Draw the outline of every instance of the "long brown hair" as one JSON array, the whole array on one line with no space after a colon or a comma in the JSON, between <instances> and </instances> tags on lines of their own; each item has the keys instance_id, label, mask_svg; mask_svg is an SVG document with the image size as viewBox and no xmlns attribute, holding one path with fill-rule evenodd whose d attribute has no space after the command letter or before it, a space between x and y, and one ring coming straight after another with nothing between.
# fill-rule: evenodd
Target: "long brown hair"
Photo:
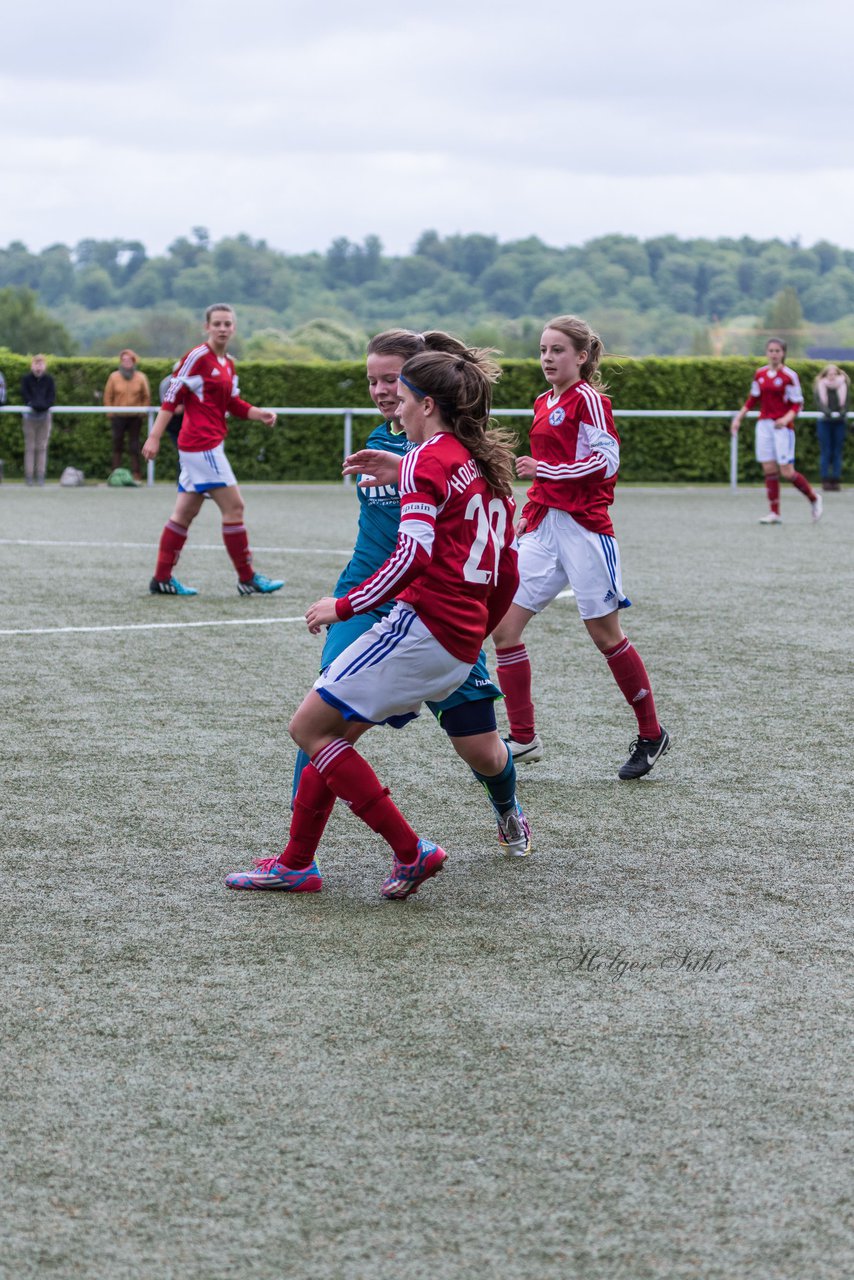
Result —
<instances>
[{"instance_id":1,"label":"long brown hair","mask_svg":"<svg viewBox=\"0 0 854 1280\"><path fill-rule=\"evenodd\" d=\"M587 349L588 358L580 369L581 378L587 381L596 389L603 392L607 389L598 370L599 363L604 353L604 345L601 338L592 329L586 321L573 315L563 315L550 320L543 329L555 329L563 333L569 340L577 353Z\"/></svg>"},{"instance_id":2,"label":"long brown hair","mask_svg":"<svg viewBox=\"0 0 854 1280\"><path fill-rule=\"evenodd\" d=\"M511 497L514 474L513 433L490 426L493 386L501 372L491 349L463 348L459 352L429 351L407 360L401 372L422 398L428 395L435 401L444 422L476 460L485 479L495 492Z\"/></svg>"},{"instance_id":3,"label":"long brown hair","mask_svg":"<svg viewBox=\"0 0 854 1280\"><path fill-rule=\"evenodd\" d=\"M439 351L460 354L468 350L462 341L443 331L432 330L421 333L401 328L396 328L379 333L370 339L367 346L367 355L388 355L399 356L406 360L426 351Z\"/></svg>"}]
</instances>

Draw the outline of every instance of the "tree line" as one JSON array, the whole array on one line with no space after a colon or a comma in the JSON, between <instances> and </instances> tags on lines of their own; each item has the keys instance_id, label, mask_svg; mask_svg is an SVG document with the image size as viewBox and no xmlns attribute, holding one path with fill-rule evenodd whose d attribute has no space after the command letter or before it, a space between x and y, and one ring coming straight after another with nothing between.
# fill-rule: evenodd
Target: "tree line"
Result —
<instances>
[{"instance_id":1,"label":"tree line","mask_svg":"<svg viewBox=\"0 0 854 1280\"><path fill-rule=\"evenodd\" d=\"M72 247L58 243L36 253L17 241L0 250L0 345L25 352L41 346L59 354L108 354L127 344L145 355L167 356L184 349L198 337L198 313L213 300L228 300L240 309L239 353L257 358L347 358L360 355L367 334L394 325L449 327L474 340L496 343L510 357L534 354L542 320L568 309L582 314L601 330L610 350L626 354L746 354L761 348L764 331L782 319L796 347L813 338L843 345L854 340L854 252L823 240L810 247L783 240L651 238L607 234L579 246L552 247L535 237L504 243L486 234L444 236L425 230L409 255L389 256L375 234L358 243L339 237L322 253L288 254L243 234L213 242L205 228L197 227L153 257L139 240L85 240Z\"/></svg>"}]
</instances>

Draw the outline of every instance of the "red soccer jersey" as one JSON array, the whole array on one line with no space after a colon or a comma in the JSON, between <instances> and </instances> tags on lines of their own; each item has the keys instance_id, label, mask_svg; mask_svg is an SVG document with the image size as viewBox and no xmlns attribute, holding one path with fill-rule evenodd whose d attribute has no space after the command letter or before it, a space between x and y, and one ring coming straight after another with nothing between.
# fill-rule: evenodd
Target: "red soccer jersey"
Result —
<instances>
[{"instance_id":1,"label":"red soccer jersey","mask_svg":"<svg viewBox=\"0 0 854 1280\"><path fill-rule=\"evenodd\" d=\"M614 427L610 400L582 379L557 397L552 393L543 393L535 402L533 423L530 434L531 456L537 461L537 475L528 492L528 502L523 511L529 530L537 527L550 507L564 511L590 531L614 536L608 507L612 504L619 462L619 438Z\"/></svg>"},{"instance_id":2,"label":"red soccer jersey","mask_svg":"<svg viewBox=\"0 0 854 1280\"><path fill-rule=\"evenodd\" d=\"M475 459L452 433L439 433L403 457L399 485L401 512L396 551L374 575L337 601L336 610L341 620L368 611L393 598L410 604L440 644L458 660L475 663L485 638L507 611L518 584L517 556L513 544L514 500L497 494L485 480Z\"/></svg>"},{"instance_id":3,"label":"red soccer jersey","mask_svg":"<svg viewBox=\"0 0 854 1280\"><path fill-rule=\"evenodd\" d=\"M768 365L758 369L754 376L749 395L744 407L747 411L759 406L760 418L777 420L792 410L797 414L803 405L803 396L798 376L793 370L782 364L775 370Z\"/></svg>"},{"instance_id":4,"label":"red soccer jersey","mask_svg":"<svg viewBox=\"0 0 854 1280\"><path fill-rule=\"evenodd\" d=\"M192 350L182 359L179 369L170 382L162 407L172 413L179 404L184 404L183 422L178 437L178 445L181 450L193 452L211 449L221 444L227 435L226 412L246 419L252 406L240 398L234 363L230 356L218 357L207 343Z\"/></svg>"}]
</instances>

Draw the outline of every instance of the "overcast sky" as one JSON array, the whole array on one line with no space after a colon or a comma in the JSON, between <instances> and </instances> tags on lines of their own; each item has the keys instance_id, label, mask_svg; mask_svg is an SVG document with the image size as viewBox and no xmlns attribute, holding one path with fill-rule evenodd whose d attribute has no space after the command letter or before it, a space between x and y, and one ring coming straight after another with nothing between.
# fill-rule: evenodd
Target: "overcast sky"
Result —
<instances>
[{"instance_id":1,"label":"overcast sky","mask_svg":"<svg viewBox=\"0 0 854 1280\"><path fill-rule=\"evenodd\" d=\"M154 253L199 224L216 238L243 231L289 253L324 249L339 235L358 241L375 232L391 254L407 252L423 231L496 234L502 242L535 234L551 245L579 244L600 234L779 237L854 245L854 149L851 108L854 55L854 8L823 0L805 6L765 0L555 2L435 0L428 4L250 0L151 0L144 6L122 7L109 0L44 0L33 12L21 5L4 15L4 65L0 96L0 246L19 238L33 250L86 237L139 239Z\"/></svg>"}]
</instances>

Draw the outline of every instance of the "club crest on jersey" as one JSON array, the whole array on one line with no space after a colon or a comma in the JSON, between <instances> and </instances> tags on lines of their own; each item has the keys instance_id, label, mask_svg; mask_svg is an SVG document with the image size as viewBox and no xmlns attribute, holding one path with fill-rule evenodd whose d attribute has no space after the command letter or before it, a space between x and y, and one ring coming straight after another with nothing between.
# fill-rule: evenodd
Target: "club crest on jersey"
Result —
<instances>
[{"instance_id":1,"label":"club crest on jersey","mask_svg":"<svg viewBox=\"0 0 854 1280\"><path fill-rule=\"evenodd\" d=\"M561 407L556 407L550 414L548 420L550 425L556 426L560 425L564 422L566 415L565 410Z\"/></svg>"}]
</instances>

